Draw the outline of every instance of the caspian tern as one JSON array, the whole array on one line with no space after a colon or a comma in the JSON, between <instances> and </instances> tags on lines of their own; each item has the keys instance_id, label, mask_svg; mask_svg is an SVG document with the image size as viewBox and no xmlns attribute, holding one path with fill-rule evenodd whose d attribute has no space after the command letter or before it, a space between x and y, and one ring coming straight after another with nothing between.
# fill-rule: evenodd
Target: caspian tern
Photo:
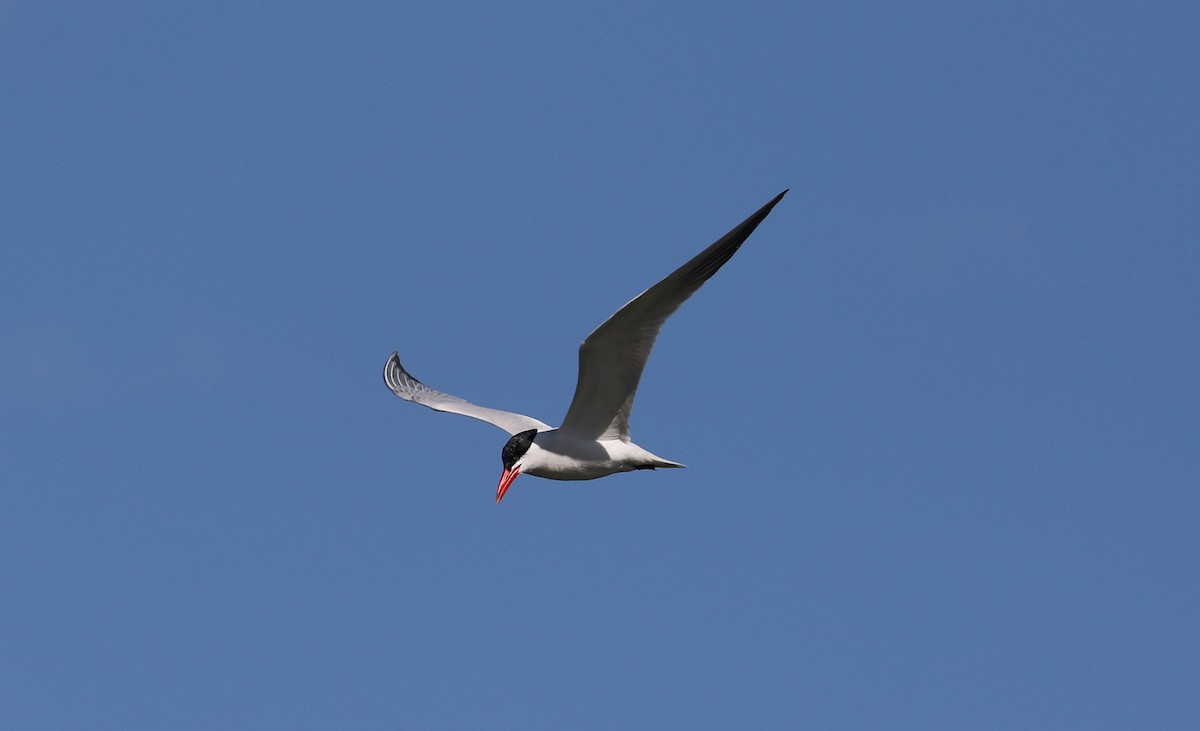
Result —
<instances>
[{"instance_id":1,"label":"caspian tern","mask_svg":"<svg viewBox=\"0 0 1200 731\"><path fill-rule=\"evenodd\" d=\"M641 375L664 321L727 262L788 191L784 191L695 257L622 307L584 340L579 351L579 370L575 394L560 427L556 428L530 416L483 407L425 386L404 369L395 351L388 359L382 376L394 395L439 411L472 417L495 425L512 435L501 451L503 470L495 496L498 504L516 477L522 473L556 480L586 480L633 470L682 467L686 465L656 456L629 440L629 417Z\"/></svg>"}]
</instances>

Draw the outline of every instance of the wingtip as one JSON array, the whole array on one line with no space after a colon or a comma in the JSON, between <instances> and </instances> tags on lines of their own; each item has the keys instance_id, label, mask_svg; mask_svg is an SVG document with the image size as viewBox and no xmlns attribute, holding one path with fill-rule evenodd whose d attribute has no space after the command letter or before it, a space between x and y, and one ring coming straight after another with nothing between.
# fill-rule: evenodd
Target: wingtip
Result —
<instances>
[{"instance_id":1,"label":"wingtip","mask_svg":"<svg viewBox=\"0 0 1200 731\"><path fill-rule=\"evenodd\" d=\"M733 231L745 230L747 237L762 220L764 220L778 202L788 193L790 189L785 189L765 204L757 211L748 218Z\"/></svg>"},{"instance_id":2,"label":"wingtip","mask_svg":"<svg viewBox=\"0 0 1200 731\"><path fill-rule=\"evenodd\" d=\"M398 352L393 351L385 363L383 371L383 378L386 384L391 390L395 391L392 374L395 370L404 371L400 363L398 356Z\"/></svg>"}]
</instances>

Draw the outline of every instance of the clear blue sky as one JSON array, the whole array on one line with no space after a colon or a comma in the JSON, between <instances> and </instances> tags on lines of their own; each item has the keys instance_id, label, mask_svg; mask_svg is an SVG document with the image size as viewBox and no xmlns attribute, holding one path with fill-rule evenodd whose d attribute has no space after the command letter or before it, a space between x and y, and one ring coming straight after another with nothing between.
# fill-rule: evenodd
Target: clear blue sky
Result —
<instances>
[{"instance_id":1,"label":"clear blue sky","mask_svg":"<svg viewBox=\"0 0 1200 731\"><path fill-rule=\"evenodd\" d=\"M0 720L5 729L765 728L1192 729L1200 727L1200 17L1196 3L560 3L74 2L0 2ZM521 478L498 507L493 502L505 435L489 425L404 404L386 391L379 372L393 349L422 380L455 394L557 423L573 392L577 343L619 306L787 187L793 189L735 258L668 323L645 375L632 423L639 444L690 469L620 475L584 484Z\"/></svg>"}]
</instances>

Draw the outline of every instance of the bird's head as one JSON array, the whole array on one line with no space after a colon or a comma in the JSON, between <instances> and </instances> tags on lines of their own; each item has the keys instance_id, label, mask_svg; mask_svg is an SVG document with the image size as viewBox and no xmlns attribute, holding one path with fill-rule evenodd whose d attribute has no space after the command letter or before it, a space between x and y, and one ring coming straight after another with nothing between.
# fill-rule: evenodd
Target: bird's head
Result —
<instances>
[{"instance_id":1,"label":"bird's head","mask_svg":"<svg viewBox=\"0 0 1200 731\"><path fill-rule=\"evenodd\" d=\"M503 472L497 488L496 501L498 504L511 484L520 473L526 456L535 439L537 432L536 428L512 435L502 450L502 455Z\"/></svg>"}]
</instances>

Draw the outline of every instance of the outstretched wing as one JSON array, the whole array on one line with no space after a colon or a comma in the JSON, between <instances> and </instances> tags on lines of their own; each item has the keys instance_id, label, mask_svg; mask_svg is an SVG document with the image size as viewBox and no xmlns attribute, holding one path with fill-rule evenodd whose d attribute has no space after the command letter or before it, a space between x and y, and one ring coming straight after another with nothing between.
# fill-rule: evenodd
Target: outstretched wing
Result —
<instances>
[{"instance_id":1,"label":"outstretched wing","mask_svg":"<svg viewBox=\"0 0 1200 731\"><path fill-rule=\"evenodd\" d=\"M785 190L736 227L667 277L625 305L587 337L579 349L579 370L576 391L559 432L581 439L628 439L628 419L642 372L661 328L669 316L727 262L785 194Z\"/></svg>"},{"instance_id":2,"label":"outstretched wing","mask_svg":"<svg viewBox=\"0 0 1200 731\"><path fill-rule=\"evenodd\" d=\"M401 364L397 353L393 352L386 363L383 373L384 380L389 389L401 399L417 403L437 411L462 415L482 420L500 428L512 435L529 429L550 430L550 426L534 418L520 414L479 406L457 397L430 388L419 381L406 371Z\"/></svg>"}]
</instances>

